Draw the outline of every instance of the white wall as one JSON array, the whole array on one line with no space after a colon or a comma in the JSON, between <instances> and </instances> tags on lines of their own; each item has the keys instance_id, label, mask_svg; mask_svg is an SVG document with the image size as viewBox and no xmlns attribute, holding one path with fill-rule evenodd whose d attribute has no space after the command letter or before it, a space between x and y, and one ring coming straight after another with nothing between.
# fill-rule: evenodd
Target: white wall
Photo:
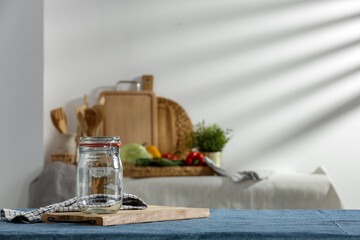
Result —
<instances>
[{"instance_id":1,"label":"white wall","mask_svg":"<svg viewBox=\"0 0 360 240\"><path fill-rule=\"evenodd\" d=\"M29 188L29 184L41 171L43 167L43 0L0 0L0 111L0 182L0 208L22 208L27 207Z\"/></svg>"},{"instance_id":2,"label":"white wall","mask_svg":"<svg viewBox=\"0 0 360 240\"><path fill-rule=\"evenodd\" d=\"M360 193L356 186L360 183L360 144L360 83L359 79L360 61L360 1L284 0L206 0L151 0L54 0L45 2L45 31L44 122L46 159L47 163L56 145L57 133L50 120L49 113L51 109L63 106L67 114L71 132L75 130L75 107L81 104L84 93L90 94L90 104L95 103L98 93L107 87L113 86L118 80L133 79L144 74L153 74L155 78L155 91L157 95L173 99L184 107L194 123L204 119L209 123L215 122L234 130L232 139L224 150L224 168L235 170L263 168L279 171L309 172L321 165L326 168L347 208L360 208Z\"/></svg>"}]
</instances>

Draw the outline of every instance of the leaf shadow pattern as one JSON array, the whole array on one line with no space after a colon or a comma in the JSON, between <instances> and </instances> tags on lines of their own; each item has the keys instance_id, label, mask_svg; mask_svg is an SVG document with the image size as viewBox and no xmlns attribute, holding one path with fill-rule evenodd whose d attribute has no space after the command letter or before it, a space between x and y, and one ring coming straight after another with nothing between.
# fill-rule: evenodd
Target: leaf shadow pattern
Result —
<instances>
[{"instance_id":1,"label":"leaf shadow pattern","mask_svg":"<svg viewBox=\"0 0 360 240\"><path fill-rule=\"evenodd\" d=\"M252 121L257 118L259 118L269 113L274 113L274 111L278 111L287 106L288 106L297 101L305 98L315 93L338 83L346 80L346 78L350 77L360 72L360 65L346 70L340 73L325 79L319 80L321 81L316 81L317 83L302 89L298 90L297 91L278 98L272 101L266 103L245 113L243 113L239 116L235 116L234 119L237 119L237 123L245 124Z\"/></svg>"},{"instance_id":2,"label":"leaf shadow pattern","mask_svg":"<svg viewBox=\"0 0 360 240\"><path fill-rule=\"evenodd\" d=\"M226 80L227 84L223 84L219 86L212 86L216 88L216 92L220 91L225 94L231 94L236 91L238 95L239 91L244 91L249 88L265 82L270 80L279 75L284 74L292 70L309 65L314 62L318 61L325 58L347 50L357 46L360 44L360 38L338 45L329 49L322 50L299 58L281 63L274 66L270 66L265 69L258 69L258 71L233 78L230 82ZM231 88L228 87L230 84Z\"/></svg>"},{"instance_id":3,"label":"leaf shadow pattern","mask_svg":"<svg viewBox=\"0 0 360 240\"><path fill-rule=\"evenodd\" d=\"M258 51L262 48L267 47L273 44L277 44L310 34L330 27L334 27L360 18L360 13L353 14L318 23L308 24L307 25L285 30L281 30L274 32L267 33L262 36L255 36L246 40L236 38L217 44L210 49L206 45L202 48L189 52L192 56L184 55L184 59L179 59L177 58L172 61L160 62L159 64L170 72L182 71L199 67L199 63L205 65L210 63L219 59L224 59L235 54L244 54L255 50ZM247 85L252 79L257 78L255 73L253 77L251 74L249 76L237 77L236 81L244 81ZM181 65L183 68L174 67L174 61L176 62L175 66ZM264 74L269 72L275 72L268 70L264 70ZM283 67L278 69L285 69ZM203 59L205 55L206 59Z\"/></svg>"},{"instance_id":4,"label":"leaf shadow pattern","mask_svg":"<svg viewBox=\"0 0 360 240\"><path fill-rule=\"evenodd\" d=\"M305 136L319 129L324 127L329 124L360 107L360 92L357 95L349 99L345 102L333 108L329 111L321 116L308 122L300 127L289 133L272 141L272 142L257 149L256 152L249 153L247 156L243 156L243 162L255 160L255 159L278 149L296 141Z\"/></svg>"}]
</instances>

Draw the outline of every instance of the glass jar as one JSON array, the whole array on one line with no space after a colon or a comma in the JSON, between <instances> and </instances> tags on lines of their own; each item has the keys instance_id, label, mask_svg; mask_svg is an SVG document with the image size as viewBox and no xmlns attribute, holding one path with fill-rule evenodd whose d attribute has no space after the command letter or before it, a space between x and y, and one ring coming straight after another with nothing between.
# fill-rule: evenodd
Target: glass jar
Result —
<instances>
[{"instance_id":1,"label":"glass jar","mask_svg":"<svg viewBox=\"0 0 360 240\"><path fill-rule=\"evenodd\" d=\"M120 158L120 145L121 147L120 137L81 137L79 144L79 159L77 167L77 189L78 205L83 213L113 213L117 211L121 208L123 199L123 170Z\"/></svg>"}]
</instances>

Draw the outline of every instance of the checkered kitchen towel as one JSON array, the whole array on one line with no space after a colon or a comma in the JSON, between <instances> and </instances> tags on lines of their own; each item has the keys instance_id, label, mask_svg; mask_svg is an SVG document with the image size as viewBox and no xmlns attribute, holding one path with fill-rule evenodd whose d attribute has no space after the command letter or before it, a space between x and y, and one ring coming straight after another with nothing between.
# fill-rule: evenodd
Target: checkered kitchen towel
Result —
<instances>
[{"instance_id":1,"label":"checkered kitchen towel","mask_svg":"<svg viewBox=\"0 0 360 240\"><path fill-rule=\"evenodd\" d=\"M36 210L28 211L21 211L9 209L1 209L1 216L3 220L11 222L31 223L42 222L42 214L46 213L59 212L76 212L80 211L77 202L77 197L75 197L60 203L56 203ZM123 200L122 210L139 210L147 208L147 205L143 200L136 196L128 193L124 193ZM115 205L119 202L111 199L111 195L99 194L91 195L91 202L93 207L102 207ZM111 204L101 204L105 200Z\"/></svg>"}]
</instances>

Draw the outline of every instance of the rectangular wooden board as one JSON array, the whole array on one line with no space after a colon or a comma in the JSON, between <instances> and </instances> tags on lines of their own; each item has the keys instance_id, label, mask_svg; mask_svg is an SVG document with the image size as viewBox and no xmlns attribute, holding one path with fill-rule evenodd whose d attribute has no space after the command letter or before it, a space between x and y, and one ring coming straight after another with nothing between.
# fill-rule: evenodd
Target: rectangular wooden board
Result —
<instances>
[{"instance_id":1,"label":"rectangular wooden board","mask_svg":"<svg viewBox=\"0 0 360 240\"><path fill-rule=\"evenodd\" d=\"M103 136L120 136L121 140L123 144L134 143L142 144L146 142L149 145L157 145L157 102L155 94L151 91L103 91L99 96L99 100L103 97L105 98L104 119L100 133Z\"/></svg>"},{"instance_id":2,"label":"rectangular wooden board","mask_svg":"<svg viewBox=\"0 0 360 240\"><path fill-rule=\"evenodd\" d=\"M128 163L123 163L124 173L124 177L136 178L155 177L178 176L207 176L216 174L210 167L206 166L179 166L163 167L165 166L159 167L155 166L143 167L137 167L133 165Z\"/></svg>"},{"instance_id":3,"label":"rectangular wooden board","mask_svg":"<svg viewBox=\"0 0 360 240\"><path fill-rule=\"evenodd\" d=\"M94 220L94 224L90 224L82 223L82 224L98 226L106 226L126 224L162 221L177 220L197 218L204 218L210 216L210 212L208 208L192 208L178 207L160 206L150 205L147 209L143 210L121 210L114 214L86 214L79 212L71 212L55 213L43 214L42 219L44 223L54 223L50 221L49 222L49 218L60 220L64 220L85 221Z\"/></svg>"}]
</instances>

